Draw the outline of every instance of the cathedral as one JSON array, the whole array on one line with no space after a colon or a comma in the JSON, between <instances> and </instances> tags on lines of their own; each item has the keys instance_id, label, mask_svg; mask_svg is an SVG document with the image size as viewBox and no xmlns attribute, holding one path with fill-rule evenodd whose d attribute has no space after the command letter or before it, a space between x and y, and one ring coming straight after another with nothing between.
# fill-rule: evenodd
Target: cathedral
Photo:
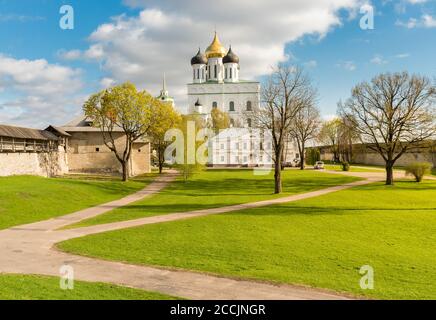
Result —
<instances>
[{"instance_id":1,"label":"cathedral","mask_svg":"<svg viewBox=\"0 0 436 320\"><path fill-rule=\"evenodd\" d=\"M215 107L229 114L230 122L230 128L223 130L209 141L209 165L215 167L253 167L271 165L271 141L266 141L264 131L256 127L256 123L253 119L253 114L260 105L260 82L240 79L240 59L231 46L227 49L222 45L215 31L214 39L204 53L199 49L196 55L191 59L192 73L192 82L188 84L188 114L201 114L206 119L210 119L211 112ZM289 141L286 144L284 161L298 157L293 143Z\"/></svg>"},{"instance_id":2,"label":"cathedral","mask_svg":"<svg viewBox=\"0 0 436 320\"><path fill-rule=\"evenodd\" d=\"M217 33L215 33L214 39L204 53L199 49L196 55L191 59L192 71L192 83L188 84L188 113L210 114L213 108L217 108L229 114L232 127L249 128L253 126L253 121L250 117L250 113L258 107L260 96L260 82L243 80L239 79L240 71L239 57L232 48L226 49L221 43L218 37Z\"/></svg>"}]
</instances>

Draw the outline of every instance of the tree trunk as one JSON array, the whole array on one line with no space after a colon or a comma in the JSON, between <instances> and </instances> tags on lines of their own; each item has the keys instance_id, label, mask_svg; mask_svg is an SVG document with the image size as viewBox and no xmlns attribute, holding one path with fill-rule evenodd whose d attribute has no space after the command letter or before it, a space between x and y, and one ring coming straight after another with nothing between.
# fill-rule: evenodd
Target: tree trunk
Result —
<instances>
[{"instance_id":1,"label":"tree trunk","mask_svg":"<svg viewBox=\"0 0 436 320\"><path fill-rule=\"evenodd\" d=\"M124 161L123 163L122 161L122 181L127 182L129 178L128 161Z\"/></svg>"},{"instance_id":2,"label":"tree trunk","mask_svg":"<svg viewBox=\"0 0 436 320\"><path fill-rule=\"evenodd\" d=\"M393 165L392 161L387 161L386 164L386 175L387 173L386 180L386 185L392 185L394 184L393 173Z\"/></svg>"},{"instance_id":3,"label":"tree trunk","mask_svg":"<svg viewBox=\"0 0 436 320\"><path fill-rule=\"evenodd\" d=\"M275 167L275 176L274 174L275 180L275 194L279 194L282 193L282 187L281 172L282 174L281 166L280 162L277 162L276 160Z\"/></svg>"},{"instance_id":4,"label":"tree trunk","mask_svg":"<svg viewBox=\"0 0 436 320\"><path fill-rule=\"evenodd\" d=\"M163 165L160 161L159 163L159 174L162 174L163 170Z\"/></svg>"},{"instance_id":5,"label":"tree trunk","mask_svg":"<svg viewBox=\"0 0 436 320\"><path fill-rule=\"evenodd\" d=\"M300 154L300 170L304 170L305 168L305 146L303 143L301 150L299 150Z\"/></svg>"}]
</instances>

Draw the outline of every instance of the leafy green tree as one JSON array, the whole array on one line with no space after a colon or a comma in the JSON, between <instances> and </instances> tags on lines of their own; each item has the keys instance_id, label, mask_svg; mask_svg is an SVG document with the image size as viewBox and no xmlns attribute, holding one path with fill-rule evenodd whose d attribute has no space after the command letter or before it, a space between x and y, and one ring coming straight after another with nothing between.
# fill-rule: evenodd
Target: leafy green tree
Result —
<instances>
[{"instance_id":1,"label":"leafy green tree","mask_svg":"<svg viewBox=\"0 0 436 320\"><path fill-rule=\"evenodd\" d=\"M168 130L176 128L180 128L182 120L181 116L170 103L163 102L156 99L156 103L154 105L152 115L152 123L149 132L148 136L150 137L153 147L157 154L157 160L159 169L159 173L162 173L165 162L165 151L171 142L165 140L165 135Z\"/></svg>"},{"instance_id":2,"label":"leafy green tree","mask_svg":"<svg viewBox=\"0 0 436 320\"><path fill-rule=\"evenodd\" d=\"M155 103L155 99L150 94L145 91L139 92L133 84L128 82L105 90L91 96L85 103L83 107L84 112L87 117L92 120L94 126L100 128L105 145L114 153L122 168L122 177L123 181L127 181L129 177L129 163L131 156L133 143L144 136L149 132L152 122L152 108ZM117 139L121 132L124 136L124 143L120 143Z\"/></svg>"}]
</instances>

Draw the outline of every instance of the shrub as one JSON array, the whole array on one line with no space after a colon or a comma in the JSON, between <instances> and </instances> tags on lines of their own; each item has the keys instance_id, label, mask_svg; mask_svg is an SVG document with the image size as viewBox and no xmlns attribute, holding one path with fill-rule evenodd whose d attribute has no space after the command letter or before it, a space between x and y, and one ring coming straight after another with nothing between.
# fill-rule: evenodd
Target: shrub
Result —
<instances>
[{"instance_id":1,"label":"shrub","mask_svg":"<svg viewBox=\"0 0 436 320\"><path fill-rule=\"evenodd\" d=\"M342 161L342 171L350 171L350 164L348 162L344 161L343 163Z\"/></svg>"},{"instance_id":2,"label":"shrub","mask_svg":"<svg viewBox=\"0 0 436 320\"><path fill-rule=\"evenodd\" d=\"M413 175L415 178L417 182L421 182L423 178L426 174L430 174L433 165L427 162L414 162L406 167L406 174L409 175Z\"/></svg>"},{"instance_id":3,"label":"shrub","mask_svg":"<svg viewBox=\"0 0 436 320\"><path fill-rule=\"evenodd\" d=\"M312 149L308 149L306 155L306 163L309 165L315 165L316 161L320 161L320 150L316 148L310 148Z\"/></svg>"}]
</instances>

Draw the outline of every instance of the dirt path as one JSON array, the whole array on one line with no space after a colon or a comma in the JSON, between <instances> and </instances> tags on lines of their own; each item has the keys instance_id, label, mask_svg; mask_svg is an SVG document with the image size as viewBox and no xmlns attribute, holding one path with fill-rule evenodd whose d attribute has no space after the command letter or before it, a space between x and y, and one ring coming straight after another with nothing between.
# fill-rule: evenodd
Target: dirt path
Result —
<instances>
[{"instance_id":1,"label":"dirt path","mask_svg":"<svg viewBox=\"0 0 436 320\"><path fill-rule=\"evenodd\" d=\"M91 234L155 223L160 223L257 207L266 206L310 198L382 180L384 174L372 173L344 173L348 175L361 176L364 180L297 195L270 200L212 209L176 213L165 215L68 230L56 230L62 227L89 218L142 199L158 192L176 178L176 173L172 172L158 179L139 192L122 199L57 218L0 231L0 273L38 274L58 276L60 267L66 264L74 268L75 279L87 281L107 282L166 294L191 299L232 299L236 300L247 299L259 300L280 299L347 299L347 297L321 290L288 285L275 285L261 282L236 280L194 272L169 270L158 268L133 265L77 256L57 251L53 247L58 242Z\"/></svg>"}]
</instances>

